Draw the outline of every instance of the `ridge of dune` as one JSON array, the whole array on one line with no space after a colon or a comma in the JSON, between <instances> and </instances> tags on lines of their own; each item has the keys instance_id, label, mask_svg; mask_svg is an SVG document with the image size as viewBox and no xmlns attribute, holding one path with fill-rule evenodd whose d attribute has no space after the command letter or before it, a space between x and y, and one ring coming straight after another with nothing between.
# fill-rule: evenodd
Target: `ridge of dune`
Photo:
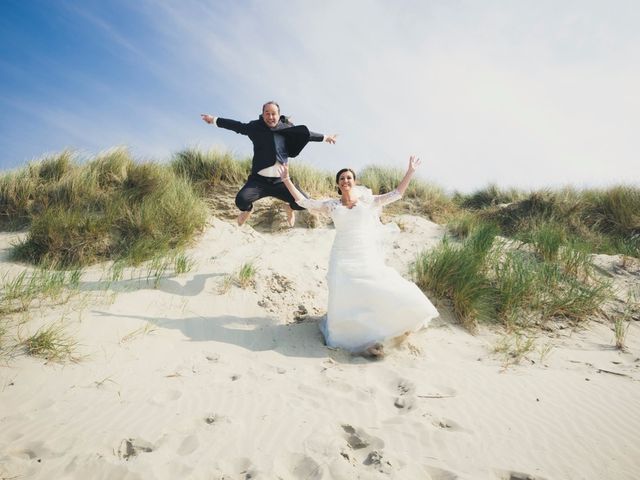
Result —
<instances>
[{"instance_id":1,"label":"ridge of dune","mask_svg":"<svg viewBox=\"0 0 640 480\"><path fill-rule=\"evenodd\" d=\"M156 288L133 267L105 290L102 265L89 268L81 280L82 297L69 304L37 310L26 330L62 318L80 344L80 362L60 364L20 355L0 367L0 478L67 479L356 479L636 479L640 470L640 416L636 415L640 397L640 325L631 322L626 353L612 348L613 333L608 325L593 321L580 330L562 329L540 335L537 348L519 365L505 366L504 359L491 352L501 333L486 326L473 336L454 323L446 305L439 305L441 317L381 361L373 362L324 347L317 323L326 310L326 268L334 231L327 227L278 230L272 233L234 225L232 219L211 218L205 231L188 252L196 267L186 275L162 277ZM414 215L391 216L386 239L387 263L405 275L418 250L434 246L444 235L443 227ZM253 261L257 271L254 283L246 289L225 282L246 261ZM6 254L17 233L0 235L0 273L12 274L24 267L11 263ZM597 259L602 269L611 269L607 255ZM638 277L619 276L629 287Z\"/></svg>"}]
</instances>

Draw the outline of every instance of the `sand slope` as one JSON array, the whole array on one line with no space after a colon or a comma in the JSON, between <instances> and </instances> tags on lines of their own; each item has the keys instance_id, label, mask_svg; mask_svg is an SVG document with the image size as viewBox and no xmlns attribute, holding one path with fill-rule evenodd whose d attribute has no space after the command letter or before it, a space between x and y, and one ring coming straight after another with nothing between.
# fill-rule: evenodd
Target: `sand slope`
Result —
<instances>
[{"instance_id":1,"label":"sand slope","mask_svg":"<svg viewBox=\"0 0 640 480\"><path fill-rule=\"evenodd\" d=\"M67 479L526 479L637 479L640 475L640 329L635 321L628 332L628 353L614 350L611 326L595 322L582 331L559 330L538 340L538 347L519 364L505 367L505 358L491 352L501 334L485 328L474 337L456 325L443 306L442 317L382 361L372 362L324 347L317 325L327 301L325 274L333 230L297 228L270 235L214 218L190 253L197 266L188 274L163 278L155 289L141 269L125 271L124 279L105 287L103 266L92 267L82 278L83 296L69 304L36 311L24 331L61 319L81 344L79 363L58 364L20 355L0 367L0 478ZM394 219L400 231L389 228L387 262L405 274L418 249L438 243L444 229L421 218L404 215ZM255 286L225 288L225 279L249 259L258 269ZM4 234L1 240L2 273L14 274L22 268L8 262L6 253L15 234Z\"/></svg>"}]
</instances>

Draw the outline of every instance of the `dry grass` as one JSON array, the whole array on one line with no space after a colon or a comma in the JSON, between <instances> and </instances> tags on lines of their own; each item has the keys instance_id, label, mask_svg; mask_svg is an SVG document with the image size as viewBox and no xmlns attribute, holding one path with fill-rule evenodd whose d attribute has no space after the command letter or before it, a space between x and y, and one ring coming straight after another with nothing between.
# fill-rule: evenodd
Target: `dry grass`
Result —
<instances>
[{"instance_id":1,"label":"dry grass","mask_svg":"<svg viewBox=\"0 0 640 480\"><path fill-rule=\"evenodd\" d=\"M68 152L30 164L18 171L0 176L0 217L5 228L24 225L29 228L27 238L14 249L15 258L37 264L55 264L59 266L85 265L108 259L127 258L130 263L139 263L159 253L186 244L204 225L207 211L203 200L199 198L190 182L174 174L170 167L149 162L136 163L125 149L113 149L81 164Z\"/></svg>"},{"instance_id":2,"label":"dry grass","mask_svg":"<svg viewBox=\"0 0 640 480\"><path fill-rule=\"evenodd\" d=\"M21 340L20 344L24 349L26 354L42 358L48 361L77 361L78 358L74 355L77 345L76 341L65 333L62 322L48 326L40 328L33 334Z\"/></svg>"}]
</instances>

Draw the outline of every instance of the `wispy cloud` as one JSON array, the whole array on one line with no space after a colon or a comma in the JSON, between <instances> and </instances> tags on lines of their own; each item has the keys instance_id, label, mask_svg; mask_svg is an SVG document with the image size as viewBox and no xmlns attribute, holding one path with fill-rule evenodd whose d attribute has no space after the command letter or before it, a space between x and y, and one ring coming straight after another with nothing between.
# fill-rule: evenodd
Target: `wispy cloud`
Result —
<instances>
[{"instance_id":1,"label":"wispy cloud","mask_svg":"<svg viewBox=\"0 0 640 480\"><path fill-rule=\"evenodd\" d=\"M640 16L633 2L617 1L615 8L596 2L565 3L445 2L399 1L258 2L224 3L187 0L177 3L144 1L118 5L119 14L136 20L120 25L113 18L85 7L75 13L94 26L101 35L145 73L135 86L103 84L110 79L86 78L82 84L101 93L94 97L101 118L97 126L87 123L91 108L58 109L43 121L47 126L64 121L61 138L85 138L83 146L107 148L110 142L129 143L143 155L164 156L187 145L206 147L223 143L242 154L252 151L247 138L203 125L197 115L204 111L241 120L254 119L265 99L278 99L284 111L316 131L341 134L337 146L313 145L304 150L303 159L319 167L333 169L346 165L358 168L371 163L404 166L409 153L422 155L425 165L421 174L448 188L469 190L493 181L503 185L538 187L564 184L599 185L617 181L640 182L640 172L635 166L639 144L635 133L640 128L639 63L640 34L634 29Z\"/></svg>"}]
</instances>

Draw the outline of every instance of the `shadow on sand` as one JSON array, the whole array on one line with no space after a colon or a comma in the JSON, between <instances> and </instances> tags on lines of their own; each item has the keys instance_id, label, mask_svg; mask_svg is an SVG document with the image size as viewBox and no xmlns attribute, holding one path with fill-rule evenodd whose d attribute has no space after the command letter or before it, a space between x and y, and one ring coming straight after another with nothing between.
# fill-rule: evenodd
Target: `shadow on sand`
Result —
<instances>
[{"instance_id":1,"label":"shadow on sand","mask_svg":"<svg viewBox=\"0 0 640 480\"><path fill-rule=\"evenodd\" d=\"M287 324L276 323L275 319L267 317L240 317L234 316L171 318L157 318L140 315L125 315L99 311L93 312L107 317L132 318L149 322L159 327L178 330L191 341L198 342L214 341L235 345L254 352L273 351L285 356L312 358L329 358L342 363L357 363L363 359L352 356L346 352L331 349L325 346L323 336L319 328L319 323L324 317L307 317L299 322Z\"/></svg>"},{"instance_id":2,"label":"shadow on sand","mask_svg":"<svg viewBox=\"0 0 640 480\"><path fill-rule=\"evenodd\" d=\"M79 288L82 291L102 291L111 290L115 292L125 292L143 290L155 290L174 295L185 296L196 296L203 292L208 278L221 277L225 275L221 273L212 273L210 274L196 274L183 285L171 278L171 276L163 276L155 286L154 279L143 275L133 278L114 281L105 280L89 281L81 281Z\"/></svg>"}]
</instances>

